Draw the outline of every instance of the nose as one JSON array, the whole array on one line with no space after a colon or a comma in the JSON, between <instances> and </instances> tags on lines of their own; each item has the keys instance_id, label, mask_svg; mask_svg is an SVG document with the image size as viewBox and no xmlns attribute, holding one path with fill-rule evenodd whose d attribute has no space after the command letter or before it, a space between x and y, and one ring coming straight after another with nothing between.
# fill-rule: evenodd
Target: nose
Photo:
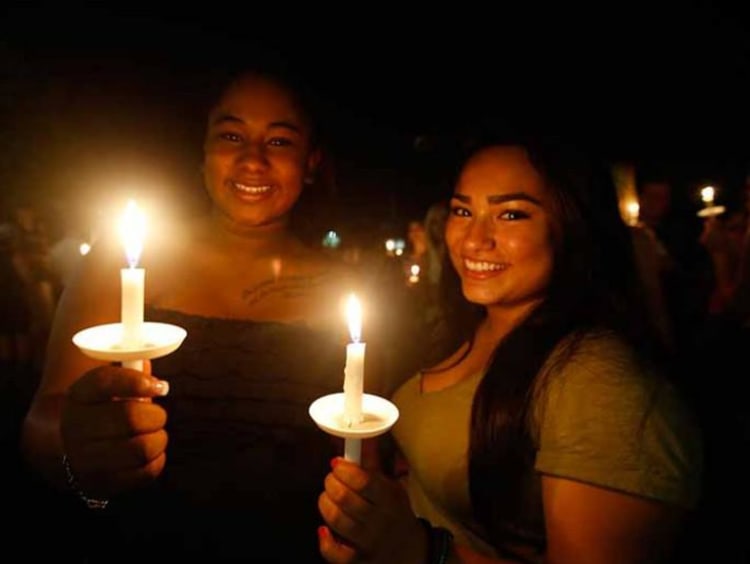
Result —
<instances>
[{"instance_id":1,"label":"nose","mask_svg":"<svg viewBox=\"0 0 750 564\"><path fill-rule=\"evenodd\" d=\"M238 156L238 159L241 165L251 170L263 170L268 164L265 146L263 143L248 141L243 147Z\"/></svg>"},{"instance_id":2,"label":"nose","mask_svg":"<svg viewBox=\"0 0 750 564\"><path fill-rule=\"evenodd\" d=\"M494 249L496 245L495 238L495 229L493 223L489 218L477 217L469 224L465 237L464 244L467 249L471 251L489 250Z\"/></svg>"}]
</instances>

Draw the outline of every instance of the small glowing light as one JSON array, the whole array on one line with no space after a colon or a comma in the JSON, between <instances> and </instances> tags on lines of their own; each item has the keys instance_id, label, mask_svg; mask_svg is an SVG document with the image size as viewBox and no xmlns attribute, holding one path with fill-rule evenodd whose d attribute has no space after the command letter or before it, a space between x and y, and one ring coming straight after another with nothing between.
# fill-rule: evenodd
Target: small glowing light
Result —
<instances>
[{"instance_id":1,"label":"small glowing light","mask_svg":"<svg viewBox=\"0 0 750 564\"><path fill-rule=\"evenodd\" d=\"M91 247L87 242L83 242L79 247L79 252L81 256L84 256L88 254L91 248Z\"/></svg>"},{"instance_id":2,"label":"small glowing light","mask_svg":"<svg viewBox=\"0 0 750 564\"><path fill-rule=\"evenodd\" d=\"M329 230L325 235L322 241L322 244L324 247L335 248L339 247L341 243L341 238L335 230Z\"/></svg>"},{"instance_id":3,"label":"small glowing light","mask_svg":"<svg viewBox=\"0 0 750 564\"><path fill-rule=\"evenodd\" d=\"M390 238L385 241L385 245L386 253L390 256L402 256L406 247L406 241L402 238Z\"/></svg>"},{"instance_id":4,"label":"small glowing light","mask_svg":"<svg viewBox=\"0 0 750 564\"><path fill-rule=\"evenodd\" d=\"M701 197L703 202L708 205L712 205L715 195L715 190L713 186L707 186L703 188L702 187L701 192Z\"/></svg>"},{"instance_id":5,"label":"small glowing light","mask_svg":"<svg viewBox=\"0 0 750 564\"><path fill-rule=\"evenodd\" d=\"M628 223L631 225L637 224L639 216L639 203L635 201L632 201L627 203L626 207L626 211L628 219Z\"/></svg>"},{"instance_id":6,"label":"small glowing light","mask_svg":"<svg viewBox=\"0 0 750 564\"><path fill-rule=\"evenodd\" d=\"M705 186L700 191L700 195L703 202L703 208L697 212L697 216L705 218L717 216L725 212L726 208L723 206L715 205L714 200L716 191L713 186Z\"/></svg>"},{"instance_id":7,"label":"small glowing light","mask_svg":"<svg viewBox=\"0 0 750 564\"><path fill-rule=\"evenodd\" d=\"M415 263L410 266L408 280L409 284L415 284L419 282L420 278L420 273L421 269L419 265Z\"/></svg>"}]
</instances>

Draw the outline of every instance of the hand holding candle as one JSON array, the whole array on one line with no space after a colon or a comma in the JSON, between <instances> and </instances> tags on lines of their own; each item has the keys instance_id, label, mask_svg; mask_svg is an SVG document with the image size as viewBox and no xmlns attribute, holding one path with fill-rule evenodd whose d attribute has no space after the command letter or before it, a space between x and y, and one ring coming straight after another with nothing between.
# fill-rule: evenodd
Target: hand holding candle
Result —
<instances>
[{"instance_id":1,"label":"hand holding candle","mask_svg":"<svg viewBox=\"0 0 750 564\"><path fill-rule=\"evenodd\" d=\"M130 199L120 224L120 232L123 242L129 267L121 269L121 312L122 338L121 347L126 348L137 348L143 345L144 300L145 269L136 267L142 251L145 234L145 217L134 202ZM143 361L128 361L123 364L130 368L142 370L143 366Z\"/></svg>"}]
</instances>

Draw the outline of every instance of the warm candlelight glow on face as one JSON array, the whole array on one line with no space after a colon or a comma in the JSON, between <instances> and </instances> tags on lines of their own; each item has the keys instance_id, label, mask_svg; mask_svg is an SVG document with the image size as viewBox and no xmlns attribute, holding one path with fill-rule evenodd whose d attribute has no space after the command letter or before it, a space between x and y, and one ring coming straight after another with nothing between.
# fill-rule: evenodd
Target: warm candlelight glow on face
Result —
<instances>
[{"instance_id":1,"label":"warm candlelight glow on face","mask_svg":"<svg viewBox=\"0 0 750 564\"><path fill-rule=\"evenodd\" d=\"M701 197L703 202L707 204L711 204L713 202L715 194L715 189L711 186L707 186L701 189Z\"/></svg>"},{"instance_id":2,"label":"warm candlelight glow on face","mask_svg":"<svg viewBox=\"0 0 750 564\"><path fill-rule=\"evenodd\" d=\"M143 247L146 229L146 223L145 216L133 200L129 200L125 211L119 225L121 238L123 242L128 263L131 268L135 268L138 263Z\"/></svg>"},{"instance_id":3,"label":"warm candlelight glow on face","mask_svg":"<svg viewBox=\"0 0 750 564\"><path fill-rule=\"evenodd\" d=\"M362 309L359 301L354 294L350 294L346 306L346 315L348 327L352 342L357 343L361 339L362 319Z\"/></svg>"}]
</instances>

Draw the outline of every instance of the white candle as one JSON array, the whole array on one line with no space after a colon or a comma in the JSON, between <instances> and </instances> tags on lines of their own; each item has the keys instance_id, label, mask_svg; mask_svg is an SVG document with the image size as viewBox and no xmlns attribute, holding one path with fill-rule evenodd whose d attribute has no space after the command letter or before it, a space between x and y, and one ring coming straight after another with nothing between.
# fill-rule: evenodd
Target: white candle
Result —
<instances>
[{"instance_id":1,"label":"white candle","mask_svg":"<svg viewBox=\"0 0 750 564\"><path fill-rule=\"evenodd\" d=\"M123 348L139 348L143 343L142 330L144 318L144 294L145 268L121 268L121 306L122 344Z\"/></svg>"},{"instance_id":2,"label":"white candle","mask_svg":"<svg viewBox=\"0 0 750 564\"><path fill-rule=\"evenodd\" d=\"M120 230L129 267L121 269L121 314L122 336L121 347L126 348L137 348L143 346L143 338L145 269L137 267L143 247L145 232L145 217L134 202L130 199L120 224ZM124 362L125 366L137 369L142 369L143 361Z\"/></svg>"},{"instance_id":3,"label":"white candle","mask_svg":"<svg viewBox=\"0 0 750 564\"><path fill-rule=\"evenodd\" d=\"M350 294L347 305L347 319L352 342L347 344L344 386L344 419L347 426L359 424L362 420L362 404L365 350L365 343L360 342L362 318L361 307L355 295Z\"/></svg>"}]
</instances>

